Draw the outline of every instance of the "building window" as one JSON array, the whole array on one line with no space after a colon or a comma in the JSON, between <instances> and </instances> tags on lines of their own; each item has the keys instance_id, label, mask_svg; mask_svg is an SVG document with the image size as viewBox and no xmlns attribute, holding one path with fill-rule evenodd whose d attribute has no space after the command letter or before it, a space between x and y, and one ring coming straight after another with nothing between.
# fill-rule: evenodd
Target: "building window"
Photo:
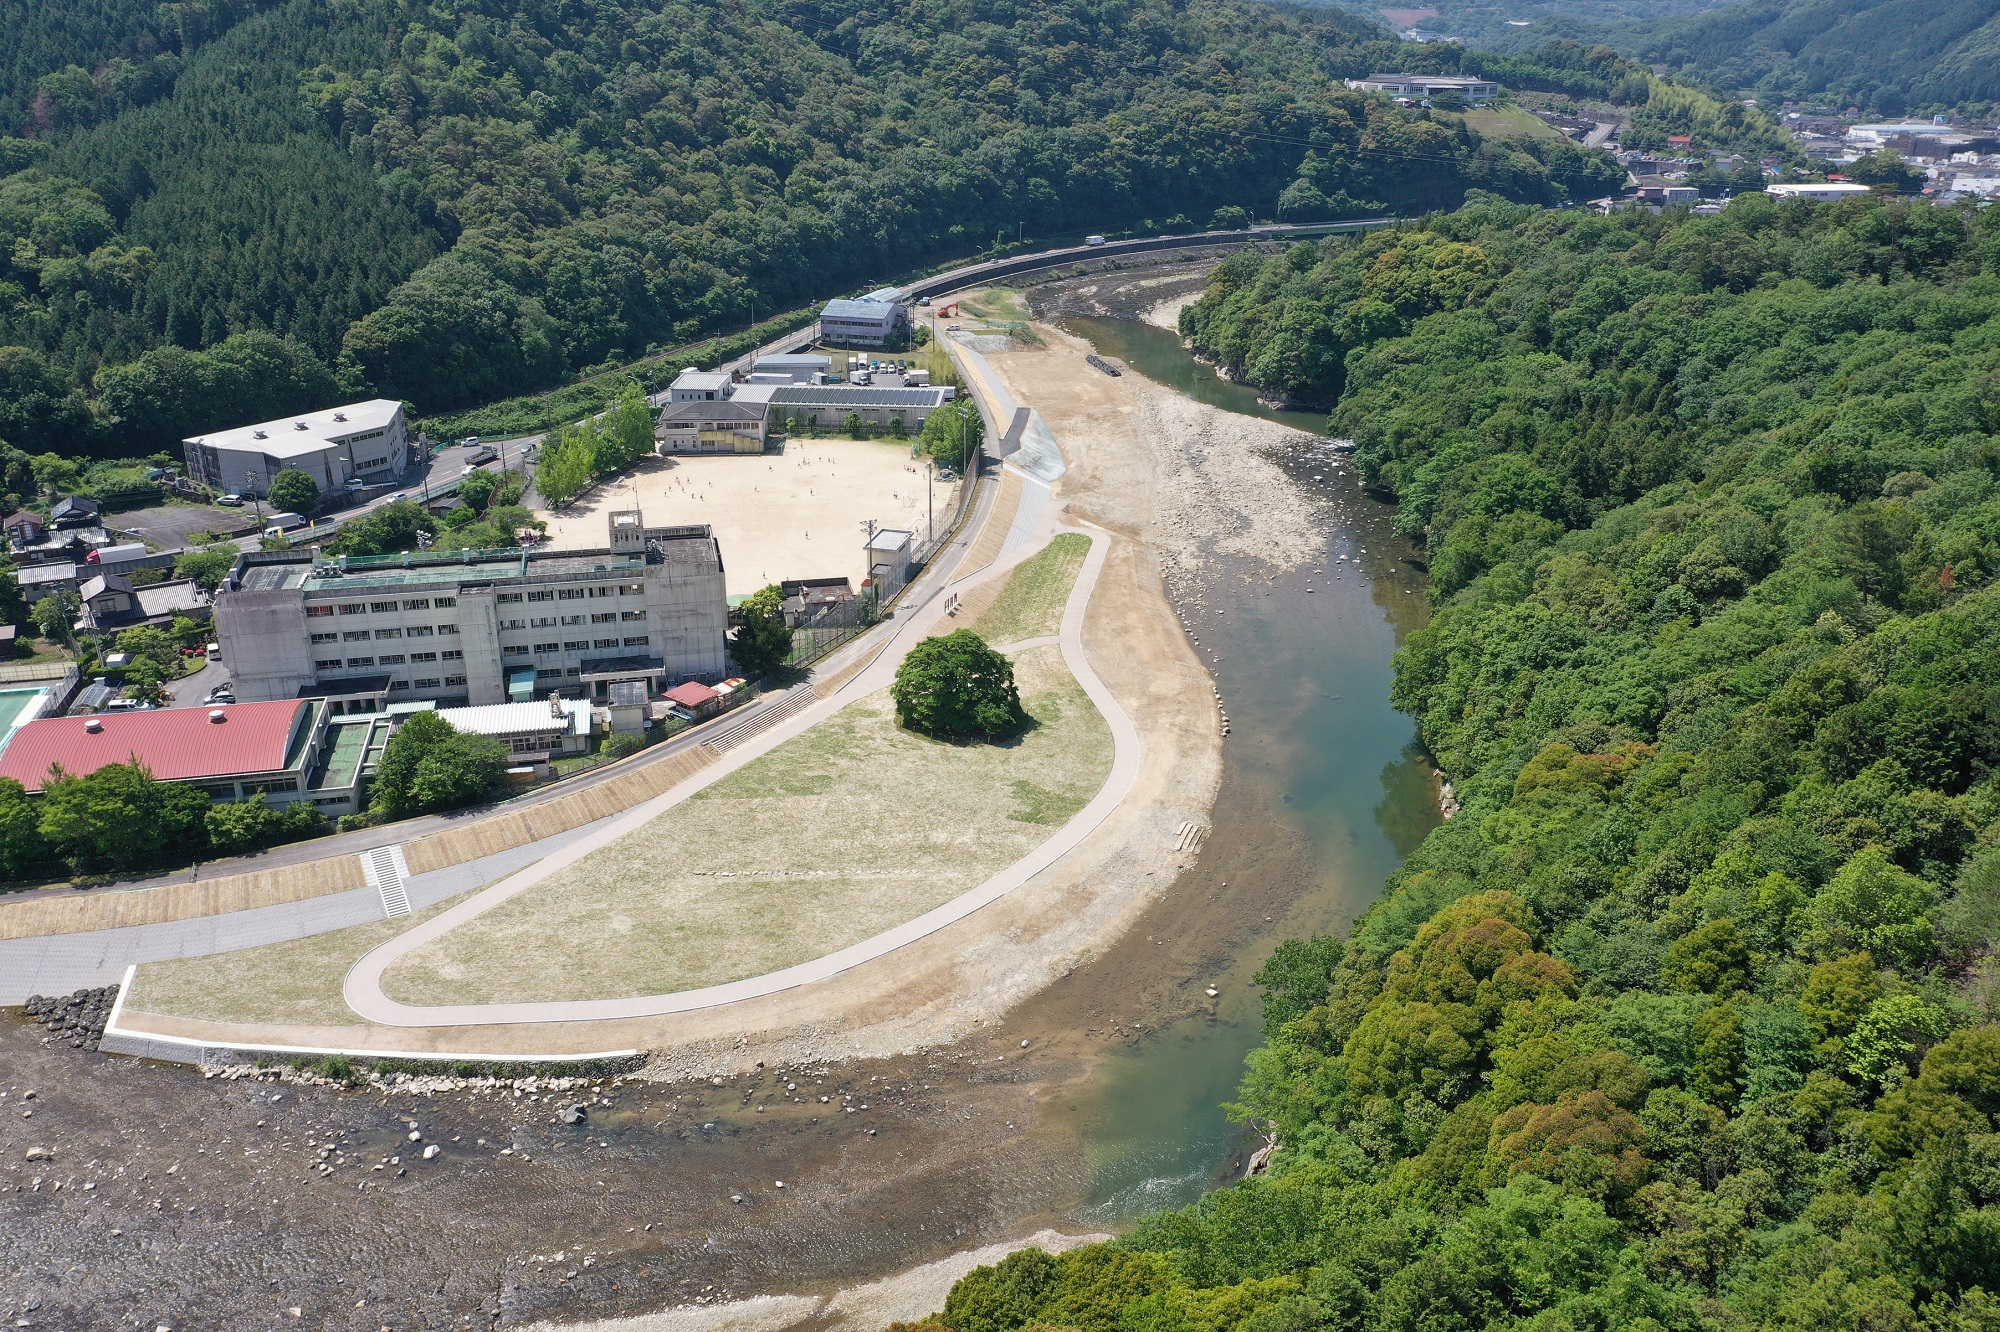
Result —
<instances>
[{"instance_id":1,"label":"building window","mask_svg":"<svg viewBox=\"0 0 2000 1332\"><path fill-rule=\"evenodd\" d=\"M503 649L503 655L511 657L529 655L530 648L524 646L508 646Z\"/></svg>"},{"instance_id":2,"label":"building window","mask_svg":"<svg viewBox=\"0 0 2000 1332\"><path fill-rule=\"evenodd\" d=\"M389 654L378 657L378 664L382 666L403 665L406 659L403 654Z\"/></svg>"},{"instance_id":3,"label":"building window","mask_svg":"<svg viewBox=\"0 0 2000 1332\"><path fill-rule=\"evenodd\" d=\"M521 630L526 628L527 624L525 620L517 619L511 619L501 622L499 627L503 630Z\"/></svg>"},{"instance_id":4,"label":"building window","mask_svg":"<svg viewBox=\"0 0 2000 1332\"><path fill-rule=\"evenodd\" d=\"M408 637L423 637L432 636L434 632L432 626L410 626L407 631Z\"/></svg>"},{"instance_id":5,"label":"building window","mask_svg":"<svg viewBox=\"0 0 2000 1332\"><path fill-rule=\"evenodd\" d=\"M415 687L419 689L434 689L440 687L440 680L437 678L419 678L415 680Z\"/></svg>"},{"instance_id":6,"label":"building window","mask_svg":"<svg viewBox=\"0 0 2000 1332\"><path fill-rule=\"evenodd\" d=\"M422 610L430 608L430 600L422 598L405 600L402 604L403 610Z\"/></svg>"},{"instance_id":7,"label":"building window","mask_svg":"<svg viewBox=\"0 0 2000 1332\"><path fill-rule=\"evenodd\" d=\"M542 669L538 671L538 679L545 680L560 680L564 674L560 667Z\"/></svg>"},{"instance_id":8,"label":"building window","mask_svg":"<svg viewBox=\"0 0 2000 1332\"><path fill-rule=\"evenodd\" d=\"M518 736L512 738L511 751L515 753L541 752L549 748L548 742L538 737L532 736Z\"/></svg>"},{"instance_id":9,"label":"building window","mask_svg":"<svg viewBox=\"0 0 2000 1332\"><path fill-rule=\"evenodd\" d=\"M339 606L339 613L345 615L366 613L367 609L366 603L346 603Z\"/></svg>"},{"instance_id":10,"label":"building window","mask_svg":"<svg viewBox=\"0 0 2000 1332\"><path fill-rule=\"evenodd\" d=\"M390 683L389 688L392 691L405 691L409 689L410 685L408 681L400 680L395 680Z\"/></svg>"},{"instance_id":11,"label":"building window","mask_svg":"<svg viewBox=\"0 0 2000 1332\"><path fill-rule=\"evenodd\" d=\"M467 683L467 678L463 675L450 675L445 678L445 687L464 687Z\"/></svg>"},{"instance_id":12,"label":"building window","mask_svg":"<svg viewBox=\"0 0 2000 1332\"><path fill-rule=\"evenodd\" d=\"M334 613L334 606L327 604L311 604L306 607L305 613L308 618L331 617Z\"/></svg>"},{"instance_id":13,"label":"building window","mask_svg":"<svg viewBox=\"0 0 2000 1332\"><path fill-rule=\"evenodd\" d=\"M588 589L590 598L610 597L615 594L615 589L609 586L593 586Z\"/></svg>"},{"instance_id":14,"label":"building window","mask_svg":"<svg viewBox=\"0 0 2000 1332\"><path fill-rule=\"evenodd\" d=\"M636 611L626 611L621 613L620 619L627 622L636 621L644 621L647 617L647 613L643 610Z\"/></svg>"},{"instance_id":15,"label":"building window","mask_svg":"<svg viewBox=\"0 0 2000 1332\"><path fill-rule=\"evenodd\" d=\"M576 626L586 624L586 617L582 615L569 615L561 617L562 626Z\"/></svg>"},{"instance_id":16,"label":"building window","mask_svg":"<svg viewBox=\"0 0 2000 1332\"><path fill-rule=\"evenodd\" d=\"M581 673L581 668L576 666L565 668L564 675L571 678L580 677Z\"/></svg>"},{"instance_id":17,"label":"building window","mask_svg":"<svg viewBox=\"0 0 2000 1332\"><path fill-rule=\"evenodd\" d=\"M593 624L615 623L619 617L616 612L593 613L589 620Z\"/></svg>"},{"instance_id":18,"label":"building window","mask_svg":"<svg viewBox=\"0 0 2000 1332\"><path fill-rule=\"evenodd\" d=\"M375 660L371 655L363 657L346 658L346 667L351 668L373 667Z\"/></svg>"},{"instance_id":19,"label":"building window","mask_svg":"<svg viewBox=\"0 0 2000 1332\"><path fill-rule=\"evenodd\" d=\"M531 591L526 594L528 602L546 602L554 600L554 589L540 589Z\"/></svg>"},{"instance_id":20,"label":"building window","mask_svg":"<svg viewBox=\"0 0 2000 1332\"><path fill-rule=\"evenodd\" d=\"M532 617L531 624L533 628L555 627L558 623L557 617L551 616Z\"/></svg>"},{"instance_id":21,"label":"building window","mask_svg":"<svg viewBox=\"0 0 2000 1332\"><path fill-rule=\"evenodd\" d=\"M369 608L372 613L393 613L399 609L397 601L387 601L371 602Z\"/></svg>"},{"instance_id":22,"label":"building window","mask_svg":"<svg viewBox=\"0 0 2000 1332\"><path fill-rule=\"evenodd\" d=\"M403 637L403 630L399 628L384 628L373 631L375 638L379 640L395 639Z\"/></svg>"},{"instance_id":23,"label":"building window","mask_svg":"<svg viewBox=\"0 0 2000 1332\"><path fill-rule=\"evenodd\" d=\"M415 652L410 654L410 661L414 663L433 662L437 660L437 652Z\"/></svg>"},{"instance_id":24,"label":"building window","mask_svg":"<svg viewBox=\"0 0 2000 1332\"><path fill-rule=\"evenodd\" d=\"M537 654L548 654L560 652L561 648L560 643L554 642L536 643L533 650Z\"/></svg>"},{"instance_id":25,"label":"building window","mask_svg":"<svg viewBox=\"0 0 2000 1332\"><path fill-rule=\"evenodd\" d=\"M459 661L463 659L463 652L460 650L448 650L441 653L441 659L445 661Z\"/></svg>"},{"instance_id":26,"label":"building window","mask_svg":"<svg viewBox=\"0 0 2000 1332\"><path fill-rule=\"evenodd\" d=\"M344 641L369 641L371 637L370 632L365 630L345 631L341 636Z\"/></svg>"},{"instance_id":27,"label":"building window","mask_svg":"<svg viewBox=\"0 0 2000 1332\"><path fill-rule=\"evenodd\" d=\"M315 633L311 635L311 642L315 644L335 642L340 640L340 634L328 632L326 633Z\"/></svg>"},{"instance_id":28,"label":"building window","mask_svg":"<svg viewBox=\"0 0 2000 1332\"><path fill-rule=\"evenodd\" d=\"M558 590L558 598L563 600L578 599L585 599L585 590L581 588L565 588Z\"/></svg>"},{"instance_id":29,"label":"building window","mask_svg":"<svg viewBox=\"0 0 2000 1332\"><path fill-rule=\"evenodd\" d=\"M617 637L595 639L594 646L597 648L615 648L621 645Z\"/></svg>"},{"instance_id":30,"label":"building window","mask_svg":"<svg viewBox=\"0 0 2000 1332\"><path fill-rule=\"evenodd\" d=\"M437 626L437 633L440 635L457 635L459 631L457 624L441 624Z\"/></svg>"},{"instance_id":31,"label":"building window","mask_svg":"<svg viewBox=\"0 0 2000 1332\"><path fill-rule=\"evenodd\" d=\"M639 636L628 636L623 639L623 646L646 646L649 642L649 636L641 635Z\"/></svg>"},{"instance_id":32,"label":"building window","mask_svg":"<svg viewBox=\"0 0 2000 1332\"><path fill-rule=\"evenodd\" d=\"M620 585L619 591L621 595L643 595L645 590L643 583Z\"/></svg>"},{"instance_id":33,"label":"building window","mask_svg":"<svg viewBox=\"0 0 2000 1332\"><path fill-rule=\"evenodd\" d=\"M328 671L343 669L343 663L341 659L332 659L330 660L316 660L315 665L315 670Z\"/></svg>"},{"instance_id":34,"label":"building window","mask_svg":"<svg viewBox=\"0 0 2000 1332\"><path fill-rule=\"evenodd\" d=\"M577 640L564 642L564 650L569 651L580 651L589 650L591 646L590 640Z\"/></svg>"},{"instance_id":35,"label":"building window","mask_svg":"<svg viewBox=\"0 0 2000 1332\"><path fill-rule=\"evenodd\" d=\"M521 593L498 593L495 598L496 602L502 604L522 603L523 597Z\"/></svg>"},{"instance_id":36,"label":"building window","mask_svg":"<svg viewBox=\"0 0 2000 1332\"><path fill-rule=\"evenodd\" d=\"M437 597L432 599L432 604L434 608L442 608L455 607L456 603L456 596L451 597Z\"/></svg>"}]
</instances>

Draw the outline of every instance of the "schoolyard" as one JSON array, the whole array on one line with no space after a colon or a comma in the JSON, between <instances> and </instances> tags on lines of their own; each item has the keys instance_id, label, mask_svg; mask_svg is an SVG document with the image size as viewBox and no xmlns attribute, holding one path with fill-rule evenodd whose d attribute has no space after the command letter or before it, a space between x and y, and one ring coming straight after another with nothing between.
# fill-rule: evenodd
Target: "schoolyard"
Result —
<instances>
[{"instance_id":1,"label":"schoolyard","mask_svg":"<svg viewBox=\"0 0 2000 1332\"><path fill-rule=\"evenodd\" d=\"M911 440L793 439L782 452L759 455L682 455L647 460L629 474L601 485L562 510L543 512L551 545L559 549L601 548L606 540L606 512L638 507L651 527L707 523L719 541L728 596L744 596L781 580L846 576L857 589L867 574L864 522L912 531L920 544L926 535L925 461L910 456ZM934 511L941 526L956 495L955 484L937 483L933 487Z\"/></svg>"}]
</instances>

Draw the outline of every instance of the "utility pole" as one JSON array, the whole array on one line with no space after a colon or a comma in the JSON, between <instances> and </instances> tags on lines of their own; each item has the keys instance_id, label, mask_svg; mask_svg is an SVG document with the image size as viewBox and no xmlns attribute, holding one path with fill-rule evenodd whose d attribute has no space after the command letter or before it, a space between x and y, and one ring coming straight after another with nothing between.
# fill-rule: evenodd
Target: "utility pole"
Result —
<instances>
[{"instance_id":1,"label":"utility pole","mask_svg":"<svg viewBox=\"0 0 2000 1332\"><path fill-rule=\"evenodd\" d=\"M933 485L935 477L935 460L926 458L927 488L926 492L927 510L927 544L934 544L935 539L934 516Z\"/></svg>"}]
</instances>

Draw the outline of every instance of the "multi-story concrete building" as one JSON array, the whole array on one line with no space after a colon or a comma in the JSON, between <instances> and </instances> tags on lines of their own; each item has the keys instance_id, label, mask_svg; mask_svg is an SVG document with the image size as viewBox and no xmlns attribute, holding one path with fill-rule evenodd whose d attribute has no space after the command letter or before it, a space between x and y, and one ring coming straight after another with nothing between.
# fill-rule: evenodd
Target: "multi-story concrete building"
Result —
<instances>
[{"instance_id":1,"label":"multi-story concrete building","mask_svg":"<svg viewBox=\"0 0 2000 1332\"><path fill-rule=\"evenodd\" d=\"M896 288L884 288L857 299L836 299L827 303L820 316L821 337L827 342L834 345L882 347L906 334L910 324L908 309L902 302L902 293Z\"/></svg>"},{"instance_id":2,"label":"multi-story concrete building","mask_svg":"<svg viewBox=\"0 0 2000 1332\"><path fill-rule=\"evenodd\" d=\"M251 552L241 556L215 603L215 624L239 700L326 697L339 712L370 712L392 702L427 699L472 706L529 701L555 690L604 698L612 682L642 682L652 689L690 678L712 680L727 676L727 607L720 551L707 525L647 529L638 510L610 513L607 548L582 551L539 551L517 548L326 559L314 551Z\"/></svg>"},{"instance_id":3,"label":"multi-story concrete building","mask_svg":"<svg viewBox=\"0 0 2000 1332\"><path fill-rule=\"evenodd\" d=\"M383 398L185 439L183 444L188 473L196 482L226 493L263 496L277 472L294 468L310 476L329 493L358 478L370 485L390 484L404 476L411 452L401 402Z\"/></svg>"}]
</instances>

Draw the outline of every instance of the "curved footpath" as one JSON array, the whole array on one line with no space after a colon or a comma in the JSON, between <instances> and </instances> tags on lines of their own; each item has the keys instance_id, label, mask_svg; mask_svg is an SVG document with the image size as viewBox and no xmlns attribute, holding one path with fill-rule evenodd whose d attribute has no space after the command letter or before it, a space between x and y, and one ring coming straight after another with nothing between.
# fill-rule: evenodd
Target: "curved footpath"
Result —
<instances>
[{"instance_id":1,"label":"curved footpath","mask_svg":"<svg viewBox=\"0 0 2000 1332\"><path fill-rule=\"evenodd\" d=\"M1114 743L1113 769L1102 788L1082 810L1036 850L955 899L872 938L812 961L744 980L675 993L600 1000L432 1006L402 1005L381 990L385 971L404 956L513 897L559 874L584 856L614 843L693 795L858 700L887 687L907 652L939 627L947 600L935 597L902 628L870 666L829 697L670 790L455 907L376 948L357 962L344 981L344 999L364 1019L387 1026L460 1026L597 1021L684 1013L766 996L833 976L899 949L973 913L1020 886L1066 854L1103 823L1133 789L1139 769L1139 738L1134 724L1091 668L1081 642L1088 600L1107 559L1110 534L1091 529L1092 547L1068 598L1058 639L1067 666L1110 726ZM1023 540L1010 555L948 586L960 594L1007 574L1042 543Z\"/></svg>"}]
</instances>

